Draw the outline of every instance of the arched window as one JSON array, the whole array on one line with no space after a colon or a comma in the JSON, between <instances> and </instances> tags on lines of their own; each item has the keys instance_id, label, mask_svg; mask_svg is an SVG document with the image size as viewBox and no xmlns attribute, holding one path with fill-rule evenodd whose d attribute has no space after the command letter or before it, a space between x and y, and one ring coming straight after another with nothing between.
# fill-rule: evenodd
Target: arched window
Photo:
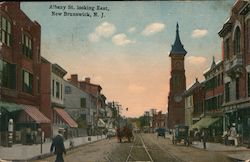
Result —
<instances>
[{"instance_id":1,"label":"arched window","mask_svg":"<svg viewBox=\"0 0 250 162\"><path fill-rule=\"evenodd\" d=\"M234 49L235 53L233 54L239 54L240 52L240 36L241 38L240 34L240 30L238 26L235 31L234 42Z\"/></svg>"}]
</instances>

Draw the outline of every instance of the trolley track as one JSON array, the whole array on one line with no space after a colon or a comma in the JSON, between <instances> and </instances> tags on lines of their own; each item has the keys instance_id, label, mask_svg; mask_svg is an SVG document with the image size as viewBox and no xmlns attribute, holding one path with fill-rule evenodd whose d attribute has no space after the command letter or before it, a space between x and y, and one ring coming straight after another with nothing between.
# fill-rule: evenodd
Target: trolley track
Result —
<instances>
[{"instance_id":1,"label":"trolley track","mask_svg":"<svg viewBox=\"0 0 250 162\"><path fill-rule=\"evenodd\" d=\"M126 162L140 161L149 162L154 162L154 161L151 156L149 152L141 135L142 134L135 134L134 136L134 140L132 146L130 146L130 149L128 155L126 159Z\"/></svg>"}]
</instances>

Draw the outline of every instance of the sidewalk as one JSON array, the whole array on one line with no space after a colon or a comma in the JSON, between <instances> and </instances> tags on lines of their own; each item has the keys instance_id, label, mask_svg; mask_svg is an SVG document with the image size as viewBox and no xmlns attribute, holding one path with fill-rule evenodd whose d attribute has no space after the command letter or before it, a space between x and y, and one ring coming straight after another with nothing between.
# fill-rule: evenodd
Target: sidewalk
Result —
<instances>
[{"instance_id":1,"label":"sidewalk","mask_svg":"<svg viewBox=\"0 0 250 162\"><path fill-rule=\"evenodd\" d=\"M228 157L235 160L239 161L243 161L250 160L250 149L247 148L242 146L237 147L233 146L228 146L218 143L206 143L206 150L209 151L213 151L220 152L218 151L225 152L230 152L230 154L228 154ZM203 149L203 143L201 142L194 141L192 144L192 146L196 148Z\"/></svg>"},{"instance_id":2,"label":"sidewalk","mask_svg":"<svg viewBox=\"0 0 250 162\"><path fill-rule=\"evenodd\" d=\"M1 162L1 159L3 159L11 161L25 161L29 160L34 159L40 156L45 156L50 154L50 149L51 143L50 142L42 144L42 155L41 152L41 146L40 144L34 145L24 145L18 144L14 145L11 147L1 147L0 145L0 162ZM75 138L73 139L74 147L80 146L85 144L97 141L106 138L105 134L104 136L103 134L102 139L100 135L98 136L90 136L82 137ZM70 144L70 140L69 139L64 142L64 144L66 149L68 149L70 147L69 142ZM89 137L92 139L89 142Z\"/></svg>"},{"instance_id":3,"label":"sidewalk","mask_svg":"<svg viewBox=\"0 0 250 162\"><path fill-rule=\"evenodd\" d=\"M247 148L242 146L237 147L233 146L230 146L218 143L208 143L210 142L206 143L206 150L209 151L226 152L230 152L230 154L228 154L228 157L234 160L241 161L245 161L249 160L248 162L250 162L250 153L250 149ZM203 149L203 144L202 142L194 141L193 142L191 146L199 149ZM170 138L168 139L172 140L172 135L166 134L166 138Z\"/></svg>"}]
</instances>

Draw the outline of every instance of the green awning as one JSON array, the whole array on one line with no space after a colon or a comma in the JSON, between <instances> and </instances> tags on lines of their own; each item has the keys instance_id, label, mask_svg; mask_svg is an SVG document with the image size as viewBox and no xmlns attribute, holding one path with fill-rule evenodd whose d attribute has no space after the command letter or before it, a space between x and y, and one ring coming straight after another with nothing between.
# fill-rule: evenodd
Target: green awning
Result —
<instances>
[{"instance_id":1,"label":"green awning","mask_svg":"<svg viewBox=\"0 0 250 162\"><path fill-rule=\"evenodd\" d=\"M209 126L210 126L221 118L217 117L214 118L210 117L205 117L203 118L190 127L191 130L195 128L199 129L204 128L209 128Z\"/></svg>"},{"instance_id":2,"label":"green awning","mask_svg":"<svg viewBox=\"0 0 250 162\"><path fill-rule=\"evenodd\" d=\"M0 109L3 109L9 112L14 112L23 110L25 108L21 105L19 105L14 103L0 102Z\"/></svg>"}]
</instances>

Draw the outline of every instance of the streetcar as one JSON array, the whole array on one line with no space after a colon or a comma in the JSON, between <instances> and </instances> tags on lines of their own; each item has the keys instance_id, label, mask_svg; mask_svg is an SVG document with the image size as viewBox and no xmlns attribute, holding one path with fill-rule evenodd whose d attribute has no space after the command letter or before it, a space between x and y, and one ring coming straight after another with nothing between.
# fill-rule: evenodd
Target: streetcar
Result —
<instances>
[{"instance_id":1,"label":"streetcar","mask_svg":"<svg viewBox=\"0 0 250 162\"><path fill-rule=\"evenodd\" d=\"M176 125L174 129L172 139L172 143L176 145L178 143L182 143L180 142L184 141L184 145L187 146L189 146L189 127L185 125Z\"/></svg>"}]
</instances>

